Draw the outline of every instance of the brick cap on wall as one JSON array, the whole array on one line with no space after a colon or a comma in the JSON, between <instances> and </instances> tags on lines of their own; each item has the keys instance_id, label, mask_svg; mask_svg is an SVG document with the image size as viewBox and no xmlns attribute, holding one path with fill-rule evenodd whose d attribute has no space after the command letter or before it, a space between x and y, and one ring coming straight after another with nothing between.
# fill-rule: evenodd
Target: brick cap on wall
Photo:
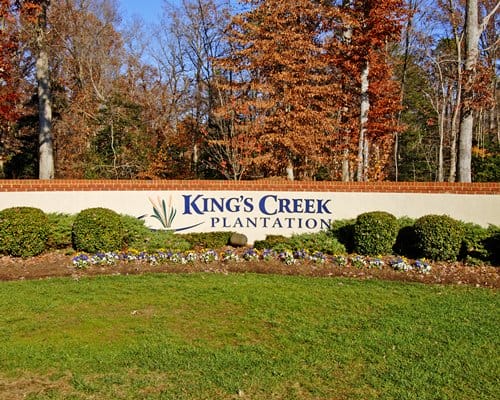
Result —
<instances>
[{"instance_id":1,"label":"brick cap on wall","mask_svg":"<svg viewBox=\"0 0 500 400\"><path fill-rule=\"evenodd\" d=\"M240 181L212 180L57 180L0 180L0 192L32 192L55 191L193 191L275 191L318 192L366 192L413 193L441 193L487 195L500 195L500 183L459 183L437 182L351 182L329 181L292 181L270 179L266 180Z\"/></svg>"}]
</instances>

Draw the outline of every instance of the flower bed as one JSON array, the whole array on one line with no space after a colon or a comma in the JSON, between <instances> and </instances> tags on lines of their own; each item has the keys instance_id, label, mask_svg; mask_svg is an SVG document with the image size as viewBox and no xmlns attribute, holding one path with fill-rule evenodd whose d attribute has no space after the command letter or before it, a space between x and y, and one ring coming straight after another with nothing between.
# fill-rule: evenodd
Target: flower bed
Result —
<instances>
[{"instance_id":1,"label":"flower bed","mask_svg":"<svg viewBox=\"0 0 500 400\"><path fill-rule=\"evenodd\" d=\"M278 261L286 265L291 266L301 263L309 263L332 266L340 268L353 267L360 269L375 269L390 268L397 271L413 271L424 274L431 273L432 267L426 260L418 260L410 261L403 257L392 257L385 261L381 258L356 255L347 256L341 255L327 255L320 252L310 253L304 250L291 252L287 250L277 251L270 249L259 250L252 248L247 248L242 251L238 251L234 249L226 249L219 251L211 249L206 250L181 252L161 251L150 253L131 250L124 252L111 252L91 254L81 253L72 258L73 266L80 269L95 265L112 265L122 262L131 262L146 263L150 265L165 264L187 264L197 262L205 263L222 262L228 263L232 262L261 261L265 262Z\"/></svg>"}]
</instances>

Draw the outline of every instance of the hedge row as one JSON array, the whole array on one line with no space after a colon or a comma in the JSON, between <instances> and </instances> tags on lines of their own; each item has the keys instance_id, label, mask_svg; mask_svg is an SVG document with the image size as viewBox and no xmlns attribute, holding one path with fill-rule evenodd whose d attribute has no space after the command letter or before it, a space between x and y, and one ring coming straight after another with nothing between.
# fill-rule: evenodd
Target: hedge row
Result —
<instances>
[{"instance_id":1,"label":"hedge row","mask_svg":"<svg viewBox=\"0 0 500 400\"><path fill-rule=\"evenodd\" d=\"M442 215L428 215L415 220L406 217L398 219L386 212L375 211L359 215L355 220L334 221L328 231L284 237L270 234L265 240L254 242L255 249L265 249L319 252L327 254L338 254L353 253L372 256L395 254L415 258L448 261L463 260L470 264L487 262L499 266L500 228L495 226L484 228L474 224L464 223ZM35 256L48 249L68 249L90 253L114 251L130 248L147 251L165 250L184 251L197 247L220 249L229 243L232 232L193 233L181 235L166 231L154 231L146 227L143 220L118 214L111 210L103 208L91 208L74 215L52 213L46 214L37 208L27 207L15 207L0 211L0 254L24 257Z\"/></svg>"},{"instance_id":2,"label":"hedge row","mask_svg":"<svg viewBox=\"0 0 500 400\"><path fill-rule=\"evenodd\" d=\"M415 220L405 217L397 219L390 214L383 212L370 212L359 215L355 220L347 220L335 221L330 228L330 233L346 246L347 251L365 255L372 255L395 254L415 258L425 258L437 261L452 261L460 260L470 264L490 263L494 265L500 265L500 227L491 225L487 229L475 224L462 222L445 215L427 215Z\"/></svg>"},{"instance_id":3,"label":"hedge row","mask_svg":"<svg viewBox=\"0 0 500 400\"><path fill-rule=\"evenodd\" d=\"M152 231L144 225L144 221L128 216L120 215L111 210L103 208L92 208L84 210L76 215L53 213L46 214L37 208L27 207L14 207L0 211L0 254L22 257L29 257L38 255L47 250L54 249L65 249L90 253L114 251L132 247L147 251L162 248L169 248L181 251L191 248L191 244L178 236L166 231Z\"/></svg>"}]
</instances>

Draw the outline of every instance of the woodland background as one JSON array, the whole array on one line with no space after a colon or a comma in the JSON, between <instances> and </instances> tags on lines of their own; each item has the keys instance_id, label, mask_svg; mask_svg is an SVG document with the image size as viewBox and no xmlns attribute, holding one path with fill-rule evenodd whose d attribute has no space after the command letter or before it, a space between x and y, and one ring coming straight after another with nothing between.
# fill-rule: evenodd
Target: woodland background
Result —
<instances>
[{"instance_id":1,"label":"woodland background","mask_svg":"<svg viewBox=\"0 0 500 400\"><path fill-rule=\"evenodd\" d=\"M499 72L499 2L495 0L244 0L236 3L226 0L184 0L176 8L165 2L159 25L147 25L141 20L123 20L115 0L0 0L0 178L225 179L283 178L309 180L500 181Z\"/></svg>"}]
</instances>

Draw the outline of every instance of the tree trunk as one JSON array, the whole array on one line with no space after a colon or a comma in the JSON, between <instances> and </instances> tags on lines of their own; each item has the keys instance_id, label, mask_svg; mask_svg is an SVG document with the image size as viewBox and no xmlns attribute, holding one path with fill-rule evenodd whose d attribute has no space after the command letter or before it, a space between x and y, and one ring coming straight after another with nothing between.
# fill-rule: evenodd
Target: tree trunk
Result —
<instances>
[{"instance_id":1,"label":"tree trunk","mask_svg":"<svg viewBox=\"0 0 500 400\"><path fill-rule=\"evenodd\" d=\"M457 147L458 127L459 107L461 103L461 95L459 94L457 99L457 103L452 113L451 123L450 130L450 164L449 175L448 182L455 182L456 178L457 162Z\"/></svg>"},{"instance_id":2,"label":"tree trunk","mask_svg":"<svg viewBox=\"0 0 500 400\"><path fill-rule=\"evenodd\" d=\"M445 127L446 103L443 99L442 109L440 115L438 116L439 122L439 137L438 160L438 169L437 178L438 182L444 182L444 139Z\"/></svg>"},{"instance_id":3,"label":"tree trunk","mask_svg":"<svg viewBox=\"0 0 500 400\"><path fill-rule=\"evenodd\" d=\"M342 165L342 181L346 182L350 181L350 175L349 156L349 150L345 149L343 154Z\"/></svg>"},{"instance_id":4,"label":"tree trunk","mask_svg":"<svg viewBox=\"0 0 500 400\"><path fill-rule=\"evenodd\" d=\"M456 74L456 80L457 84L456 93L456 97L452 112L450 131L450 164L448 179L449 182L456 182L457 158L458 158L457 151L457 144L460 114L462 106L463 82L463 63L462 40L462 36L457 27L454 23L453 28L453 35L457 57L456 62L457 67ZM448 11L452 16L454 12L454 3L450 0L448 1ZM450 105L452 100L452 96L450 92Z\"/></svg>"},{"instance_id":5,"label":"tree trunk","mask_svg":"<svg viewBox=\"0 0 500 400\"><path fill-rule=\"evenodd\" d=\"M54 156L52 132L52 114L51 95L49 74L48 56L46 50L41 50L38 55L36 62L36 77L38 85L39 115L39 179L54 179Z\"/></svg>"},{"instance_id":6,"label":"tree trunk","mask_svg":"<svg viewBox=\"0 0 500 400\"><path fill-rule=\"evenodd\" d=\"M54 179L54 155L52 131L52 111L49 66L48 54L46 48L45 34L47 23L47 13L48 1L41 3L41 13L39 17L37 36L37 42L38 52L36 60L36 78L38 86L39 120L39 179Z\"/></svg>"},{"instance_id":7,"label":"tree trunk","mask_svg":"<svg viewBox=\"0 0 500 400\"><path fill-rule=\"evenodd\" d=\"M291 160L289 160L286 168L287 180L292 181L294 181L294 171L293 164Z\"/></svg>"},{"instance_id":8,"label":"tree trunk","mask_svg":"<svg viewBox=\"0 0 500 400\"><path fill-rule=\"evenodd\" d=\"M366 178L366 172L364 166L368 164L368 160L364 160L365 141L367 131L368 115L370 105L368 89L369 89L369 64L367 60L361 72L361 92L360 115L359 140L358 149L357 181L364 181Z\"/></svg>"},{"instance_id":9,"label":"tree trunk","mask_svg":"<svg viewBox=\"0 0 500 400\"><path fill-rule=\"evenodd\" d=\"M462 88L463 93L462 98L462 109L460 121L459 135L458 162L458 180L461 182L471 182L471 171L472 145L474 118L472 106L473 98L473 85L475 69L479 54L479 33L480 31L478 21L478 0L467 0L466 5L466 33L465 60L464 73L466 80Z\"/></svg>"},{"instance_id":10,"label":"tree trunk","mask_svg":"<svg viewBox=\"0 0 500 400\"><path fill-rule=\"evenodd\" d=\"M349 157L349 141L345 143L346 147L343 152L342 167L342 181L347 182L351 180L350 166ZM353 30L351 25L346 25L343 30L342 34L344 43L350 44L352 40ZM346 8L351 8L353 5L353 0L343 0L342 6ZM348 108L343 108L346 110Z\"/></svg>"},{"instance_id":11,"label":"tree trunk","mask_svg":"<svg viewBox=\"0 0 500 400\"><path fill-rule=\"evenodd\" d=\"M369 139L365 136L364 140L363 153L363 161L364 181L368 181L369 160L370 154L369 155L370 146Z\"/></svg>"}]
</instances>

